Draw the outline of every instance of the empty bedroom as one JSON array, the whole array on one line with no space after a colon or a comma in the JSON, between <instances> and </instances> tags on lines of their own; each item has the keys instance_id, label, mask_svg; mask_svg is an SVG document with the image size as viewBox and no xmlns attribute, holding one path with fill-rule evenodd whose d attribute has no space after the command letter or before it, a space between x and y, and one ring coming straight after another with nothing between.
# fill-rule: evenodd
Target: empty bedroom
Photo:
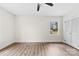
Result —
<instances>
[{"instance_id":1,"label":"empty bedroom","mask_svg":"<svg viewBox=\"0 0 79 59\"><path fill-rule=\"evenodd\" d=\"M0 3L0 56L79 56L79 3Z\"/></svg>"}]
</instances>

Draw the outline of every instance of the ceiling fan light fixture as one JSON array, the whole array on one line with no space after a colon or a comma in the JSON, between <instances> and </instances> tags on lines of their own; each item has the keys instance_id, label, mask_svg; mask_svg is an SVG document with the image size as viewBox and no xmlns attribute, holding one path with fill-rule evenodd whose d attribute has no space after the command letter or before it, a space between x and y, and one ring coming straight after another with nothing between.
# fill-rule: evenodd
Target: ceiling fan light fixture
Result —
<instances>
[{"instance_id":1,"label":"ceiling fan light fixture","mask_svg":"<svg viewBox=\"0 0 79 59\"><path fill-rule=\"evenodd\" d=\"M41 10L40 9L41 4L39 2L37 5L37 11ZM55 4L52 3L44 3L47 5L51 7Z\"/></svg>"}]
</instances>

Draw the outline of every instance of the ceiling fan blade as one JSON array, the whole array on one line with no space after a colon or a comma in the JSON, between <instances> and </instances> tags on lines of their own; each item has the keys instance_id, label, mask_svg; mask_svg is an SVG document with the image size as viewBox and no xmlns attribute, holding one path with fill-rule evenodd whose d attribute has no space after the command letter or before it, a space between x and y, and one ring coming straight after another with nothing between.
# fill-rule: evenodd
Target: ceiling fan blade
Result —
<instances>
[{"instance_id":1,"label":"ceiling fan blade","mask_svg":"<svg viewBox=\"0 0 79 59\"><path fill-rule=\"evenodd\" d=\"M55 4L51 3L44 3L50 6L53 6Z\"/></svg>"},{"instance_id":2,"label":"ceiling fan blade","mask_svg":"<svg viewBox=\"0 0 79 59\"><path fill-rule=\"evenodd\" d=\"M40 4L37 4L37 10L38 12L40 8Z\"/></svg>"}]
</instances>

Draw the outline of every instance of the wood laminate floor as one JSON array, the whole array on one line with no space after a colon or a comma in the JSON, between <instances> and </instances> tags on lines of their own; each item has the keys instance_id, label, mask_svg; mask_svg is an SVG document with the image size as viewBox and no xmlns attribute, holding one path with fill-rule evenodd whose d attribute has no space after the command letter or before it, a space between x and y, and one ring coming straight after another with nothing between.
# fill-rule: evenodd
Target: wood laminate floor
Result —
<instances>
[{"instance_id":1,"label":"wood laminate floor","mask_svg":"<svg viewBox=\"0 0 79 59\"><path fill-rule=\"evenodd\" d=\"M1 50L0 51L0 56L79 56L79 50L75 49L68 45L61 43L15 43Z\"/></svg>"}]
</instances>

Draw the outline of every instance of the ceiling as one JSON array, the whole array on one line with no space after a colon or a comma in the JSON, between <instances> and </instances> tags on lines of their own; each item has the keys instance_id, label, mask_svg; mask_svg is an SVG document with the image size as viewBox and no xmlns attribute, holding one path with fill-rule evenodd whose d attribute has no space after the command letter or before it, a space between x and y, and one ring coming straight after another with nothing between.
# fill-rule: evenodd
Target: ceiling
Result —
<instances>
[{"instance_id":1,"label":"ceiling","mask_svg":"<svg viewBox=\"0 0 79 59\"><path fill-rule=\"evenodd\" d=\"M54 3L54 5L55 6L51 7L43 3L41 3L41 7L39 13L37 10L37 3L0 3L0 7L5 9L14 14L15 15L34 15L47 16L62 16L68 13L68 12L73 11L79 8L79 4L77 3Z\"/></svg>"}]
</instances>

